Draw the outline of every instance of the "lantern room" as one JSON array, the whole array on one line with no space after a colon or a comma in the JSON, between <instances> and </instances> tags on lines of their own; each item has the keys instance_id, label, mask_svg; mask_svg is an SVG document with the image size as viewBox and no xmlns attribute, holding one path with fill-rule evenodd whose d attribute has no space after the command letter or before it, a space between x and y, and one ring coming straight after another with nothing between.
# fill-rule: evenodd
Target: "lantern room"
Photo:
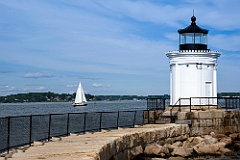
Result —
<instances>
[{"instance_id":1,"label":"lantern room","mask_svg":"<svg viewBox=\"0 0 240 160\"><path fill-rule=\"evenodd\" d=\"M184 29L182 29L178 30L179 36L179 50L207 50L207 38L208 30L200 28L197 24L196 26L196 17L192 15L191 20L192 21L190 25Z\"/></svg>"}]
</instances>

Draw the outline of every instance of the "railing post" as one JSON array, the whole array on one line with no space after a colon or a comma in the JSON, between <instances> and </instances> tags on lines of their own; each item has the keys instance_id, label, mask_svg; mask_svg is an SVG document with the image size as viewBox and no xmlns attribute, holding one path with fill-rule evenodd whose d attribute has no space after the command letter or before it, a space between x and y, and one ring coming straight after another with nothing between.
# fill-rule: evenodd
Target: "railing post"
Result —
<instances>
[{"instance_id":1,"label":"railing post","mask_svg":"<svg viewBox=\"0 0 240 160\"><path fill-rule=\"evenodd\" d=\"M85 134L86 130L86 114L88 113L84 112L84 131L83 131Z\"/></svg>"},{"instance_id":2,"label":"railing post","mask_svg":"<svg viewBox=\"0 0 240 160\"><path fill-rule=\"evenodd\" d=\"M102 127L102 112L100 112L100 120L99 124L100 122L99 127L99 131L101 131Z\"/></svg>"},{"instance_id":3,"label":"railing post","mask_svg":"<svg viewBox=\"0 0 240 160\"><path fill-rule=\"evenodd\" d=\"M237 99L239 100L238 105L238 110L240 107L240 97Z\"/></svg>"},{"instance_id":4,"label":"railing post","mask_svg":"<svg viewBox=\"0 0 240 160\"><path fill-rule=\"evenodd\" d=\"M174 123L172 113L172 109L170 109L170 118L171 116L170 120L171 118L171 123Z\"/></svg>"},{"instance_id":5,"label":"railing post","mask_svg":"<svg viewBox=\"0 0 240 160\"><path fill-rule=\"evenodd\" d=\"M117 120L117 124L116 129L118 129L119 123L119 116L120 114L118 110Z\"/></svg>"},{"instance_id":6,"label":"railing post","mask_svg":"<svg viewBox=\"0 0 240 160\"><path fill-rule=\"evenodd\" d=\"M50 141L51 129L51 120L52 116L53 115L49 114L49 122L48 135L48 141Z\"/></svg>"},{"instance_id":7,"label":"railing post","mask_svg":"<svg viewBox=\"0 0 240 160\"><path fill-rule=\"evenodd\" d=\"M155 102L156 100L155 109L159 108L158 107L158 99L156 97Z\"/></svg>"},{"instance_id":8,"label":"railing post","mask_svg":"<svg viewBox=\"0 0 240 160\"><path fill-rule=\"evenodd\" d=\"M30 117L30 126L29 130L30 128L29 139L29 146L31 146L32 138L32 114Z\"/></svg>"},{"instance_id":9,"label":"railing post","mask_svg":"<svg viewBox=\"0 0 240 160\"><path fill-rule=\"evenodd\" d=\"M149 107L149 98L147 98L147 110Z\"/></svg>"},{"instance_id":10,"label":"railing post","mask_svg":"<svg viewBox=\"0 0 240 160\"><path fill-rule=\"evenodd\" d=\"M11 127L10 122L10 117L6 118L8 119L8 131L7 144L7 151L9 154L10 146L10 125Z\"/></svg>"},{"instance_id":11,"label":"railing post","mask_svg":"<svg viewBox=\"0 0 240 160\"><path fill-rule=\"evenodd\" d=\"M165 111L166 99L168 98L163 98L163 108Z\"/></svg>"},{"instance_id":12,"label":"railing post","mask_svg":"<svg viewBox=\"0 0 240 160\"><path fill-rule=\"evenodd\" d=\"M67 137L69 134L69 125L70 113L68 113L67 122Z\"/></svg>"},{"instance_id":13,"label":"railing post","mask_svg":"<svg viewBox=\"0 0 240 160\"><path fill-rule=\"evenodd\" d=\"M136 109L134 112L134 116L133 127L135 126L136 116Z\"/></svg>"},{"instance_id":14,"label":"railing post","mask_svg":"<svg viewBox=\"0 0 240 160\"><path fill-rule=\"evenodd\" d=\"M148 109L148 124L150 124L150 114Z\"/></svg>"},{"instance_id":15,"label":"railing post","mask_svg":"<svg viewBox=\"0 0 240 160\"><path fill-rule=\"evenodd\" d=\"M224 98L224 103L226 111L227 109L227 100L228 99Z\"/></svg>"},{"instance_id":16,"label":"railing post","mask_svg":"<svg viewBox=\"0 0 240 160\"><path fill-rule=\"evenodd\" d=\"M181 112L181 103L182 99L180 97L179 99L179 109L177 110Z\"/></svg>"},{"instance_id":17,"label":"railing post","mask_svg":"<svg viewBox=\"0 0 240 160\"><path fill-rule=\"evenodd\" d=\"M191 108L192 104L191 103L191 96L190 99L190 113L192 109Z\"/></svg>"},{"instance_id":18,"label":"railing post","mask_svg":"<svg viewBox=\"0 0 240 160\"><path fill-rule=\"evenodd\" d=\"M208 99L208 111L210 108L210 101L209 103L210 97L206 98Z\"/></svg>"},{"instance_id":19,"label":"railing post","mask_svg":"<svg viewBox=\"0 0 240 160\"><path fill-rule=\"evenodd\" d=\"M153 116L154 114L153 119L154 117L153 121L154 119L154 124L156 124L156 113L157 109L156 109L152 112L154 113Z\"/></svg>"}]
</instances>

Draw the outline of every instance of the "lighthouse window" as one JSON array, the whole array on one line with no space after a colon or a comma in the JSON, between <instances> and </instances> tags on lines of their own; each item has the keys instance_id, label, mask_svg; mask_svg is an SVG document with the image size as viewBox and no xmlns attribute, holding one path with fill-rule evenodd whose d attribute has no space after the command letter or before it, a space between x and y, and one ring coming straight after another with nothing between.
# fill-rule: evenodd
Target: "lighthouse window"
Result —
<instances>
[{"instance_id":1,"label":"lighthouse window","mask_svg":"<svg viewBox=\"0 0 240 160\"><path fill-rule=\"evenodd\" d=\"M180 44L190 44L194 42L194 34L192 33L182 33L184 34L180 34L180 39L179 37L180 41Z\"/></svg>"},{"instance_id":2,"label":"lighthouse window","mask_svg":"<svg viewBox=\"0 0 240 160\"><path fill-rule=\"evenodd\" d=\"M202 33L183 33L181 34L180 35L179 40L180 44L207 44L207 35Z\"/></svg>"},{"instance_id":3,"label":"lighthouse window","mask_svg":"<svg viewBox=\"0 0 240 160\"><path fill-rule=\"evenodd\" d=\"M194 43L194 34L192 33L187 33L186 36L186 44L189 44Z\"/></svg>"},{"instance_id":4,"label":"lighthouse window","mask_svg":"<svg viewBox=\"0 0 240 160\"><path fill-rule=\"evenodd\" d=\"M195 33L195 43L198 44L207 44L207 38L206 34L200 33Z\"/></svg>"},{"instance_id":5,"label":"lighthouse window","mask_svg":"<svg viewBox=\"0 0 240 160\"><path fill-rule=\"evenodd\" d=\"M180 34L180 41L179 39L180 44L185 44L186 42L186 38L185 34Z\"/></svg>"},{"instance_id":6,"label":"lighthouse window","mask_svg":"<svg viewBox=\"0 0 240 160\"><path fill-rule=\"evenodd\" d=\"M197 44L201 44L201 41L202 37L200 33L195 33L195 43Z\"/></svg>"},{"instance_id":7,"label":"lighthouse window","mask_svg":"<svg viewBox=\"0 0 240 160\"><path fill-rule=\"evenodd\" d=\"M207 44L207 35L205 34L203 34L201 40L202 45L203 44Z\"/></svg>"}]
</instances>

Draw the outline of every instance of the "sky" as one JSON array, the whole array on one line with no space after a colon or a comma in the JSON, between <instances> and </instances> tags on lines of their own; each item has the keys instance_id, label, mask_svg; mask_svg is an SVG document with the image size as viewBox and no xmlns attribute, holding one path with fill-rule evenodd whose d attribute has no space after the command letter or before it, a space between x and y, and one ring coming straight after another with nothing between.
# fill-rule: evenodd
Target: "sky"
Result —
<instances>
[{"instance_id":1,"label":"sky","mask_svg":"<svg viewBox=\"0 0 240 160\"><path fill-rule=\"evenodd\" d=\"M166 55L166 51L178 50L179 44L177 30L185 28L192 23L190 19L193 14L193 8L197 25L208 30L208 48L222 53L218 60L218 92L240 92L240 17L240 0L234 0L176 0L172 1L166 0L20 0L0 0L0 96L19 93L38 92L75 93L80 81L86 93L94 95L156 95L169 94L169 61Z\"/></svg>"}]
</instances>

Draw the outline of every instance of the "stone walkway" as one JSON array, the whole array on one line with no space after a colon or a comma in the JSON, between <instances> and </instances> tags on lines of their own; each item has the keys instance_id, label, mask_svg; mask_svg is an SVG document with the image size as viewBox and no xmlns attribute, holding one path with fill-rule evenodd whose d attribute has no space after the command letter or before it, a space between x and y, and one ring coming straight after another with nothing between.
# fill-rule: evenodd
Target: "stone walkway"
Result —
<instances>
[{"instance_id":1,"label":"stone walkway","mask_svg":"<svg viewBox=\"0 0 240 160\"><path fill-rule=\"evenodd\" d=\"M172 128L176 127L179 128L179 124L149 124L147 125L139 126L135 128L132 128L113 130L108 131L104 130L102 132L88 133L82 135L72 134L68 137L54 138L49 142L44 143L40 142L36 142L30 147L24 147L14 150L16 151L11 152L6 156L11 160L33 160L38 159L59 160L59 159L66 160L97 160L102 159L100 155L102 150L106 150L111 147L106 148L106 146L112 143L112 142L117 143L116 141L120 139L124 139L123 137L129 135L137 133L142 134L140 133L152 132L161 130L162 131L168 128ZM5 158L6 157L1 157L0 160ZM113 151L108 151L106 154L109 152L115 152ZM125 138L124 142L128 140ZM107 157L109 155L103 155ZM117 145L114 146L117 148ZM130 141L132 140L127 139ZM123 143L129 143L125 142Z\"/></svg>"}]
</instances>

